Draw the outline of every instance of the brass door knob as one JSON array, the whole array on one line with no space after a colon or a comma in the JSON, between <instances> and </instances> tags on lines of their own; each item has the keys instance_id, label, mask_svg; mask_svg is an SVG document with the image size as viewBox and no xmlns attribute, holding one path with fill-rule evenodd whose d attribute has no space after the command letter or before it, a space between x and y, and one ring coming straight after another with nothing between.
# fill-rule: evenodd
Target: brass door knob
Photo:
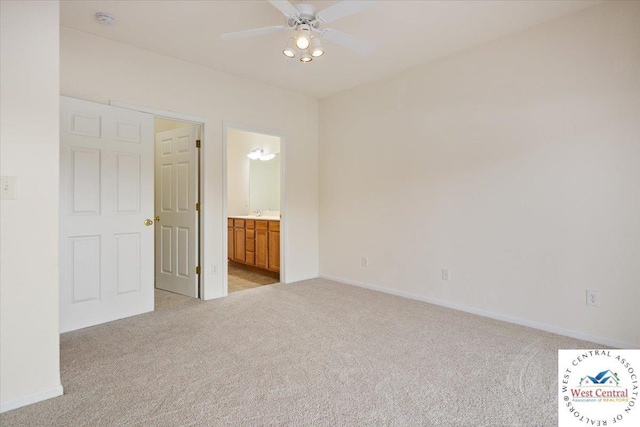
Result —
<instances>
[{"instance_id":1,"label":"brass door knob","mask_svg":"<svg viewBox=\"0 0 640 427\"><path fill-rule=\"evenodd\" d=\"M155 217L155 221L158 222L160 221L160 217L156 215Z\"/></svg>"},{"instance_id":2,"label":"brass door knob","mask_svg":"<svg viewBox=\"0 0 640 427\"><path fill-rule=\"evenodd\" d=\"M151 226L153 224L153 220L149 219L146 219L144 223L147 226Z\"/></svg>"}]
</instances>

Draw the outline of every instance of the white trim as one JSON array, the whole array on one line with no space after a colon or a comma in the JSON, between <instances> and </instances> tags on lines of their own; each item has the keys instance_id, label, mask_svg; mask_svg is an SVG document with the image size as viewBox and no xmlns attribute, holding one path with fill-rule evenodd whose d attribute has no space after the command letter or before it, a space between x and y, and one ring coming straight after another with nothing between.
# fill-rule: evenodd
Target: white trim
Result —
<instances>
[{"instance_id":1,"label":"white trim","mask_svg":"<svg viewBox=\"0 0 640 427\"><path fill-rule=\"evenodd\" d=\"M211 262L208 261L204 250L205 232L207 229L212 228L213 220L207 213L208 205L214 203L207 201L206 195L208 187L206 177L207 162L205 160L210 149L205 140L205 132L209 122L208 118L204 117L181 113L169 110L163 110L152 107L142 106L111 100L110 99L109 105L116 107L152 114L156 117L169 119L196 124L200 124L200 136L201 144L199 156L199 173L200 177L199 188L199 201L201 206L200 215L200 222L198 225L200 242L198 255L200 267L199 292L201 300L213 299L209 295L215 295L215 283L213 283L213 278L209 278L208 272L213 271Z\"/></svg>"},{"instance_id":2,"label":"white trim","mask_svg":"<svg viewBox=\"0 0 640 427\"><path fill-rule=\"evenodd\" d=\"M222 261L223 269L223 296L228 296L228 230L227 226L228 210L227 187L227 149L228 145L227 136L229 129L233 129L248 132L263 134L280 138L280 167L281 171L280 188L280 279L280 283L287 283L286 278L286 255L288 252L288 233L286 185L286 137L284 133L280 131L257 126L227 121L223 121L223 148L222 161L223 165L222 169L223 175L223 198L222 202L223 212L223 245L222 249L223 257Z\"/></svg>"},{"instance_id":3,"label":"white trim","mask_svg":"<svg viewBox=\"0 0 640 427\"><path fill-rule=\"evenodd\" d=\"M528 327L556 334L591 342L616 348L629 349L639 348L638 345L622 342L599 336L546 324L480 309L470 307L401 291L385 288L378 286L346 279L327 275L319 275L320 278L377 291L384 293L433 304L497 320Z\"/></svg>"},{"instance_id":4,"label":"white trim","mask_svg":"<svg viewBox=\"0 0 640 427\"><path fill-rule=\"evenodd\" d=\"M22 407L52 398L63 395L63 385L57 385L57 386L21 397L0 402L0 413L6 412L15 409Z\"/></svg>"},{"instance_id":5,"label":"white trim","mask_svg":"<svg viewBox=\"0 0 640 427\"><path fill-rule=\"evenodd\" d=\"M186 114L168 110L162 110L146 106L142 106L111 100L109 103L111 106L133 110L152 114L159 117L194 123L204 123L208 121L208 118L204 117Z\"/></svg>"}]
</instances>

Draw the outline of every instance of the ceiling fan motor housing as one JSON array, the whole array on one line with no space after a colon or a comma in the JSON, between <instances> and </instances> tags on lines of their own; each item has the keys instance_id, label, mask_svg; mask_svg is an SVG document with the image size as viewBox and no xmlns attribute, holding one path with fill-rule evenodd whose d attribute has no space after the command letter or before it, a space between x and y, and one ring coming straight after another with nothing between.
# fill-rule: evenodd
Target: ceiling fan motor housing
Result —
<instances>
[{"instance_id":1,"label":"ceiling fan motor housing","mask_svg":"<svg viewBox=\"0 0 640 427\"><path fill-rule=\"evenodd\" d=\"M300 15L299 19L305 21L314 21L316 13L316 8L312 4L301 2L303 3L298 3L293 6L297 9Z\"/></svg>"},{"instance_id":2,"label":"ceiling fan motor housing","mask_svg":"<svg viewBox=\"0 0 640 427\"><path fill-rule=\"evenodd\" d=\"M301 25L307 25L310 27L316 28L318 24L316 17L316 8L311 4L302 2L294 5L295 9L298 11L299 15L297 18L289 17L287 20L287 25L293 29L297 29Z\"/></svg>"}]
</instances>

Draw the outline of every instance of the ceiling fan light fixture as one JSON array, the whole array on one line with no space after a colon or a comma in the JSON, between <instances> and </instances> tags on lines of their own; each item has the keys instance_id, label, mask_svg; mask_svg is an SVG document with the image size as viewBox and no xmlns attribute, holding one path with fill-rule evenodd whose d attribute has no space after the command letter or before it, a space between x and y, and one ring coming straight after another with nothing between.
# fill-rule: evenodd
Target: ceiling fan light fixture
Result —
<instances>
[{"instance_id":1,"label":"ceiling fan light fixture","mask_svg":"<svg viewBox=\"0 0 640 427\"><path fill-rule=\"evenodd\" d=\"M314 59L313 58L310 54L308 48L307 50L303 50L301 55L300 60L301 62L306 63L310 62Z\"/></svg>"},{"instance_id":2,"label":"ceiling fan light fixture","mask_svg":"<svg viewBox=\"0 0 640 427\"><path fill-rule=\"evenodd\" d=\"M311 53L312 57L318 57L323 55L324 51L322 47L320 39L317 37L313 37L311 40Z\"/></svg>"},{"instance_id":3,"label":"ceiling fan light fixture","mask_svg":"<svg viewBox=\"0 0 640 427\"><path fill-rule=\"evenodd\" d=\"M289 58L294 58L296 55L295 40L292 36L288 41L283 50L282 53Z\"/></svg>"},{"instance_id":4,"label":"ceiling fan light fixture","mask_svg":"<svg viewBox=\"0 0 640 427\"><path fill-rule=\"evenodd\" d=\"M305 0L296 1L292 5L293 0L268 0L268 3L280 11L286 19L285 24L237 31L220 35L220 40L237 40L285 31L290 31L286 45L281 51L287 58L297 58L304 63L312 62L314 58L323 57L324 51L321 39L337 44L363 55L373 53L374 45L366 41L359 39L341 31L325 27L325 24L371 9L376 5L377 0L367 1L357 1L351 0L339 1L318 11L315 4ZM101 22L108 23L110 18L103 16ZM96 16L100 20L101 16Z\"/></svg>"},{"instance_id":5,"label":"ceiling fan light fixture","mask_svg":"<svg viewBox=\"0 0 640 427\"><path fill-rule=\"evenodd\" d=\"M298 29L298 33L296 39L296 45L299 49L303 50L308 48L310 43L310 29L308 25L300 25Z\"/></svg>"}]
</instances>

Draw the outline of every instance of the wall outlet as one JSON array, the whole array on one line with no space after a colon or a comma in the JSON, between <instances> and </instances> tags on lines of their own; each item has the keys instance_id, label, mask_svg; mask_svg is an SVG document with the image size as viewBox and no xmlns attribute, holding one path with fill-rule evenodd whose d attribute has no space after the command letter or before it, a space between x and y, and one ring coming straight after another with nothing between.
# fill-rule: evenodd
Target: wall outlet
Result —
<instances>
[{"instance_id":1,"label":"wall outlet","mask_svg":"<svg viewBox=\"0 0 640 427\"><path fill-rule=\"evenodd\" d=\"M586 290L586 305L591 306L598 307L600 304L600 292L595 290Z\"/></svg>"},{"instance_id":2,"label":"wall outlet","mask_svg":"<svg viewBox=\"0 0 640 427\"><path fill-rule=\"evenodd\" d=\"M445 281L449 281L450 279L450 270L448 269L442 269L442 280Z\"/></svg>"},{"instance_id":3,"label":"wall outlet","mask_svg":"<svg viewBox=\"0 0 640 427\"><path fill-rule=\"evenodd\" d=\"M362 257L362 258L361 262L363 267L368 267L369 263L369 261L368 257Z\"/></svg>"},{"instance_id":4,"label":"wall outlet","mask_svg":"<svg viewBox=\"0 0 640 427\"><path fill-rule=\"evenodd\" d=\"M14 176L2 176L0 179L0 199L17 199L16 188L16 184L17 178Z\"/></svg>"}]
</instances>

